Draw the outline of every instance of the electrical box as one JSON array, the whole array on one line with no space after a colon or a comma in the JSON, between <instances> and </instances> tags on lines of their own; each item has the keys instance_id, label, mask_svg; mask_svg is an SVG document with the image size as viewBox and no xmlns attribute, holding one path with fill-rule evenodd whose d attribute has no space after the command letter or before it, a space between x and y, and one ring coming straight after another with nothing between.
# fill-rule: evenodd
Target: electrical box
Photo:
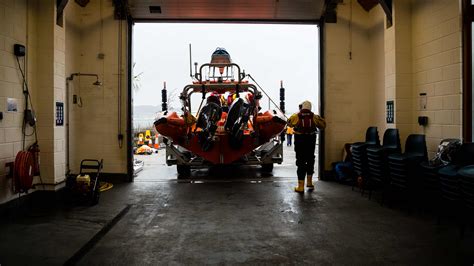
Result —
<instances>
[{"instance_id":1,"label":"electrical box","mask_svg":"<svg viewBox=\"0 0 474 266\"><path fill-rule=\"evenodd\" d=\"M386 102L386 122L390 124L393 124L394 122L394 101L392 100Z\"/></svg>"},{"instance_id":2,"label":"electrical box","mask_svg":"<svg viewBox=\"0 0 474 266\"><path fill-rule=\"evenodd\" d=\"M64 124L64 103L62 102L56 102L56 126L63 126Z\"/></svg>"},{"instance_id":3,"label":"electrical box","mask_svg":"<svg viewBox=\"0 0 474 266\"><path fill-rule=\"evenodd\" d=\"M20 57L25 56L26 52L25 46L20 44L14 44L14 55L18 57Z\"/></svg>"},{"instance_id":4,"label":"electrical box","mask_svg":"<svg viewBox=\"0 0 474 266\"><path fill-rule=\"evenodd\" d=\"M428 124L428 117L426 116L419 116L418 119L418 124L421 126L427 126Z\"/></svg>"},{"instance_id":5,"label":"electrical box","mask_svg":"<svg viewBox=\"0 0 474 266\"><path fill-rule=\"evenodd\" d=\"M5 173L7 178L12 178L14 174L14 162L8 162L6 163L5 164Z\"/></svg>"}]
</instances>

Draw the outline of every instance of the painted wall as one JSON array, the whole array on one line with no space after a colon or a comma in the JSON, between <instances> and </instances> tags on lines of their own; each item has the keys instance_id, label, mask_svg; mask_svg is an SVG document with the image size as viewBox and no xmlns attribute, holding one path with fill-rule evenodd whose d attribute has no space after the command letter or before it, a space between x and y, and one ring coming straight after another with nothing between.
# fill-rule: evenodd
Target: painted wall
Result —
<instances>
[{"instance_id":1,"label":"painted wall","mask_svg":"<svg viewBox=\"0 0 474 266\"><path fill-rule=\"evenodd\" d=\"M393 25L389 30L394 37L393 41L387 38L385 43L386 47L392 47L393 57L385 61L394 60L389 62L391 70L386 75L390 75L393 88L386 88L386 93L389 92L387 99L395 100L395 123L387 126L399 129L400 137L403 150L404 142L408 135L412 134L415 121L412 119L413 115L412 96L412 79L413 75L412 68L412 28L411 0L400 0L393 3Z\"/></svg>"},{"instance_id":2,"label":"painted wall","mask_svg":"<svg viewBox=\"0 0 474 266\"><path fill-rule=\"evenodd\" d=\"M460 1L446 0L419 0L412 3L412 35L413 57L413 88L412 93L414 110L413 117L414 122L421 115L429 117L429 125L424 129L416 124L414 126L414 131L426 134L430 152L432 156L442 138L461 138L462 134L462 42L461 6ZM427 105L425 110L420 109L419 98L419 93L427 93Z\"/></svg>"},{"instance_id":3,"label":"painted wall","mask_svg":"<svg viewBox=\"0 0 474 266\"><path fill-rule=\"evenodd\" d=\"M65 55L66 65L65 72L67 78L73 73L80 72L81 68L81 58L82 38L83 32L81 28L81 7L75 3L71 3L66 6L65 13L66 36L65 41L66 53ZM78 120L79 114L76 110L76 106L72 104L72 96L75 91L83 81L82 78L74 77L73 81L67 81L66 85L69 92L69 96L66 102L66 107L68 111L69 119L71 125L74 125L74 121ZM74 155L74 149L70 149L69 156L70 157L69 161L72 162L72 166L78 165L75 161L76 157ZM77 138L69 138L69 146L74 147L78 146ZM92 83L93 78L87 78L88 83ZM66 160L66 170L67 168L67 157ZM67 131L66 133L66 140L67 138ZM72 168L76 170L78 168Z\"/></svg>"},{"instance_id":4,"label":"painted wall","mask_svg":"<svg viewBox=\"0 0 474 266\"><path fill-rule=\"evenodd\" d=\"M41 188L48 190L56 190L64 185L65 177L65 129L64 125L56 125L56 103L64 103L65 85L65 28L56 24L56 9L54 0L43 1L26 1L31 4L27 7L37 13L36 19L31 23L37 35L37 41L33 51L36 51L36 84L35 89L37 93L35 109L37 117L37 123L38 141L41 152L40 154Z\"/></svg>"},{"instance_id":5,"label":"painted wall","mask_svg":"<svg viewBox=\"0 0 474 266\"><path fill-rule=\"evenodd\" d=\"M364 140L365 129L372 125L378 126L381 139L385 128L394 127L400 129L402 146L410 133L426 133L429 155L433 156L440 141L444 138L461 138L462 121L461 46L461 8L460 1L441 0L424 0L416 1L404 0L394 1L393 10L393 26L386 29L385 16L379 5L369 12L364 12L354 0L352 6L353 31L352 38L354 60L347 59L348 44L351 40L349 36L350 0L345 0L343 4L338 6L338 24L326 24L326 53L325 58L327 67L325 79L326 89L326 119L328 120L325 169L329 169L331 162L340 160L340 151L344 143ZM385 123L385 100L395 100L395 124ZM422 115L429 117L429 125L425 128L418 125L417 118ZM420 93L427 93L427 101L426 110L420 107ZM365 60L358 66L359 55Z\"/></svg>"},{"instance_id":6,"label":"painted wall","mask_svg":"<svg viewBox=\"0 0 474 266\"><path fill-rule=\"evenodd\" d=\"M326 169L330 168L331 162L342 160L342 151L344 144L364 140L367 127L381 121L380 112L382 108L379 100L385 98L382 87L375 87L381 85L384 79L383 56L383 18L380 13L380 7L376 7L371 13L367 12L355 1L350 2L346 0L343 4L339 5L337 11L338 19L337 23L326 24L325 46L326 52L324 58L326 67L325 72L325 116L327 123L327 128L325 132L326 140ZM352 50L352 60L349 54ZM377 98L378 104L374 104Z\"/></svg>"},{"instance_id":7,"label":"painted wall","mask_svg":"<svg viewBox=\"0 0 474 266\"><path fill-rule=\"evenodd\" d=\"M126 173L127 169L126 142L126 127L127 79L126 74L127 58L126 51L127 25L125 21L114 20L112 0L102 0L100 1L91 1L84 9L73 2L69 3L66 18L68 29L66 36L67 49L66 56L71 63L67 65L67 77L74 73L85 73L98 74L103 85L99 87L92 84L97 80L93 77L77 76L69 83L71 97L70 102L70 162L72 173L78 173L81 159L104 159L104 172L113 173ZM119 68L119 23L122 23L121 50L122 61ZM77 104L72 104L72 95L78 95L82 100L82 108ZM123 145L119 147L118 134L124 134ZM121 92L121 103L120 112L118 101ZM119 80L121 80L121 90L119 90ZM98 56L103 54L103 60ZM119 111L122 115L119 120Z\"/></svg>"},{"instance_id":8,"label":"painted wall","mask_svg":"<svg viewBox=\"0 0 474 266\"><path fill-rule=\"evenodd\" d=\"M5 167L5 163L14 161L17 152L22 149L22 131L23 111L25 104L23 93L22 80L16 59L13 53L13 44L18 43L25 45L27 50L26 64L27 72L26 74L31 95L32 95L33 105L36 105L37 86L36 85L36 45L38 36L35 29L36 11L30 6L36 6L35 1L17 0L19 1L0 1L0 112L3 112L3 120L0 120L0 204L5 202L16 196L12 192L12 180L6 177ZM7 112L7 98L15 99L18 103L18 112ZM33 141L34 137L26 137L25 146L30 145ZM20 58L20 63L23 69L23 63L25 58ZM28 135L32 132L32 128L27 128ZM29 3L30 8L26 7Z\"/></svg>"},{"instance_id":9,"label":"painted wall","mask_svg":"<svg viewBox=\"0 0 474 266\"><path fill-rule=\"evenodd\" d=\"M374 85L373 95L374 121L374 125L378 127L380 132L382 132L386 129L385 92L384 88L385 84L385 52L384 48L385 14L382 8L378 6L370 10L369 15L370 22L370 27L368 31L370 49L373 56L372 69L371 69Z\"/></svg>"},{"instance_id":10,"label":"painted wall","mask_svg":"<svg viewBox=\"0 0 474 266\"><path fill-rule=\"evenodd\" d=\"M12 193L11 179L6 178L5 163L14 161L15 154L22 149L22 112L24 104L20 74L13 53L13 43L19 43L27 45L27 63L28 81L37 117L37 126L38 138L41 151L41 181L37 176L34 183L39 184L39 189L54 190L63 186L67 170L67 142L66 125L56 126L55 102L70 103L74 94L81 95L83 108L71 104L69 114L71 118L70 137L70 161L73 174L77 172L80 160L86 158L104 158L104 171L112 173L126 173L126 145L119 147L117 137L120 132L126 138L126 76L126 22L122 21L121 49L122 65L118 65L119 29L119 21L113 18L112 0L93 1L85 8L80 7L74 2L69 3L65 11L65 21L63 27L56 25L56 1L51 0L0 1L0 109L4 114L4 119L0 121L0 204L8 201L17 196ZM98 87L91 85L96 80L92 77L76 77L71 83L71 93L69 102L66 98L66 77L78 73L97 73L104 86ZM17 99L19 111L14 113L5 112L7 98ZM119 123L118 96L122 93L120 111L122 115ZM34 141L34 137L26 137L26 147ZM119 79L123 82L120 93L118 89ZM104 54L103 60L99 58L99 54ZM32 129L27 127L27 133L31 133Z\"/></svg>"}]
</instances>

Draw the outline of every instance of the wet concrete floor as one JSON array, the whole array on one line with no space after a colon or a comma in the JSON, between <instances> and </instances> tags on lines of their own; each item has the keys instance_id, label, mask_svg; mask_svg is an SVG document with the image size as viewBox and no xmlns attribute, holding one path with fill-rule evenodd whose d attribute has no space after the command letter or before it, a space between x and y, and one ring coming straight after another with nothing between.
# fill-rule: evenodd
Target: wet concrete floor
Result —
<instances>
[{"instance_id":1,"label":"wet concrete floor","mask_svg":"<svg viewBox=\"0 0 474 266\"><path fill-rule=\"evenodd\" d=\"M437 226L435 216L429 214L411 213L395 208L391 209L369 200L347 186L330 182L317 181L315 192L300 195L291 191L296 181L294 167L290 158L283 165L275 167L273 176L261 176L257 168L205 170L194 171L190 180L177 181L175 168L165 166L160 154L145 158L145 169L138 175L133 183L117 183L112 190L103 193L99 205L91 207L68 207L60 203L48 209L36 202L19 215L13 215L3 218L0 224L0 265L53 265L62 264L72 257L98 232L127 207L127 211L116 224L73 262L82 265L149 265L172 264L269 264L380 265L391 264L434 265L474 265L474 230L470 229L462 240L459 236L458 227L448 220ZM294 156L291 150L287 148L286 157Z\"/></svg>"}]
</instances>

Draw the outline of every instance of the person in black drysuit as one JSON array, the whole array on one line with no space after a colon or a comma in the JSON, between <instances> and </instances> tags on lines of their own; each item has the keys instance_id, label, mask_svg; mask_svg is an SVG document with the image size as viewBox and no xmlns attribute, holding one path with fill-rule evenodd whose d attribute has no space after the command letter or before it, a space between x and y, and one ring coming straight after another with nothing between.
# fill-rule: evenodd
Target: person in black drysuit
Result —
<instances>
[{"instance_id":1,"label":"person in black drysuit","mask_svg":"<svg viewBox=\"0 0 474 266\"><path fill-rule=\"evenodd\" d=\"M293 127L294 129L294 142L296 157L296 161L298 181L298 186L294 188L294 191L300 193L304 192L305 178L306 176L306 186L310 191L314 189L312 178L314 173L315 154L314 156L316 141L316 133L317 129L324 129L326 126L325 120L321 117L311 112L311 102L305 100L300 106L300 111L292 115L288 120L288 126Z\"/></svg>"}]
</instances>

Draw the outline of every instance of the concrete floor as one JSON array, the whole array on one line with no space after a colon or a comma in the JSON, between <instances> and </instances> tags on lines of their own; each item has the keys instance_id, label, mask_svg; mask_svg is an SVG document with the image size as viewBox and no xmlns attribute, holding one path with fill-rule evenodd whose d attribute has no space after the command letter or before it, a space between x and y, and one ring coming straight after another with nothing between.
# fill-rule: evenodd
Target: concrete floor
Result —
<instances>
[{"instance_id":1,"label":"concrete floor","mask_svg":"<svg viewBox=\"0 0 474 266\"><path fill-rule=\"evenodd\" d=\"M359 265L376 264L474 265L474 233L472 229L460 240L457 226L448 221L436 226L435 216L415 213L410 215L401 210L384 207L343 185L319 181L314 192L300 195L293 192L295 169L290 159L286 160L285 165L275 167L274 176L259 176L256 169L223 169L211 171L194 171L192 179L177 182L175 168L164 166L160 155L147 158L145 169L137 177L134 183L117 183L112 190L103 193L99 205L92 207L68 207L61 203L49 208L42 207L41 203L34 202L30 208L17 215L10 215L0 222L0 265L49 265L62 264L69 259L104 226L125 208L129 207L121 219L78 260L79 265L137 265L180 264L335 264ZM290 149L285 154L290 158L294 155Z\"/></svg>"}]
</instances>

